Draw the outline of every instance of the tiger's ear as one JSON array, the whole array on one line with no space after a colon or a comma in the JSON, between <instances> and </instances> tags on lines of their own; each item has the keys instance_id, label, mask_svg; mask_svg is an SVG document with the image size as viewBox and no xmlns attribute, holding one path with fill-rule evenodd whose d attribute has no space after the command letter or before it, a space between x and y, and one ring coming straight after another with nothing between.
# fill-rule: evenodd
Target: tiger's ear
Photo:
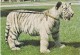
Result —
<instances>
[{"instance_id":1,"label":"tiger's ear","mask_svg":"<svg viewBox=\"0 0 80 55\"><path fill-rule=\"evenodd\" d=\"M56 10L58 10L58 9L62 4L62 2L58 2L56 5Z\"/></svg>"}]
</instances>

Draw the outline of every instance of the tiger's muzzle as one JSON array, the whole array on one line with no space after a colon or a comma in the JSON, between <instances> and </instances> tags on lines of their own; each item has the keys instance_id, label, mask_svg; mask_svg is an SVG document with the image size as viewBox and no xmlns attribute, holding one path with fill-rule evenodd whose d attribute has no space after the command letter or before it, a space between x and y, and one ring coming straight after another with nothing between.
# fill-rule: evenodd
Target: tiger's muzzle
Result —
<instances>
[{"instance_id":1,"label":"tiger's muzzle","mask_svg":"<svg viewBox=\"0 0 80 55\"><path fill-rule=\"evenodd\" d=\"M73 18L74 13L72 13L67 15L63 18L66 20L70 20L71 18L72 16Z\"/></svg>"}]
</instances>

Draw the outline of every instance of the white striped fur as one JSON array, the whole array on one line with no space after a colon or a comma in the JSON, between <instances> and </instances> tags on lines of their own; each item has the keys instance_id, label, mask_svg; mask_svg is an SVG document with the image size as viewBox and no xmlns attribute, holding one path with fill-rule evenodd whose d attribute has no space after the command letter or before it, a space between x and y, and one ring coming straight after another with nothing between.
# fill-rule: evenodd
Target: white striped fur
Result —
<instances>
[{"instance_id":1,"label":"white striped fur","mask_svg":"<svg viewBox=\"0 0 80 55\"><path fill-rule=\"evenodd\" d=\"M70 4L61 2L59 2L56 4L57 5L48 10L41 13L39 12L24 10L18 10L10 12L7 17L6 29L5 33L6 31L5 37L6 35L6 39L9 45L12 50L17 50L21 49L15 46L20 44L18 41L18 37L21 32L24 32L31 35L39 35L40 37L40 52L42 53L46 53L51 51L48 49L49 42L48 44L49 39L48 35L51 34L54 39L56 47L57 46L61 46L61 44L59 40L59 32L60 18L62 18L70 20L70 19L73 14L73 12L70 6ZM48 13L46 16L46 11Z\"/></svg>"}]
</instances>

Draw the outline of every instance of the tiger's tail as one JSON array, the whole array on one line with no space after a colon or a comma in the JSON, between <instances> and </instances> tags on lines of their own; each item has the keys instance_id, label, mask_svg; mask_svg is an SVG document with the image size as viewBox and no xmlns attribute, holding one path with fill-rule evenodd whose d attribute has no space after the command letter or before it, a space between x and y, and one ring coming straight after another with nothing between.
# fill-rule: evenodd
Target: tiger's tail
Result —
<instances>
[{"instance_id":1,"label":"tiger's tail","mask_svg":"<svg viewBox=\"0 0 80 55\"><path fill-rule=\"evenodd\" d=\"M7 43L7 41L9 34L9 25L6 25L5 34L5 40Z\"/></svg>"},{"instance_id":2,"label":"tiger's tail","mask_svg":"<svg viewBox=\"0 0 80 55\"><path fill-rule=\"evenodd\" d=\"M5 41L7 42L9 34L10 26L9 22L10 23L9 21L11 21L7 19L9 19L9 14L7 17L6 23L5 34Z\"/></svg>"}]
</instances>

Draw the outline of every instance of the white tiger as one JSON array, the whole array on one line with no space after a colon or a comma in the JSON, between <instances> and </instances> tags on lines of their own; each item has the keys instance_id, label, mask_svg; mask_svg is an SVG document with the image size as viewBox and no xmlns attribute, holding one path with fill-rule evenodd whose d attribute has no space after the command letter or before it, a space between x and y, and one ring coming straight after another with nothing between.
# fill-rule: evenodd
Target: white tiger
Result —
<instances>
[{"instance_id":1,"label":"white tiger","mask_svg":"<svg viewBox=\"0 0 80 55\"><path fill-rule=\"evenodd\" d=\"M73 15L74 13L71 8L71 3L58 2L55 6L48 10L41 12L32 11L24 10L18 10L10 12L7 17L5 36L6 36L6 41L7 41L9 45L12 50L18 50L21 48L15 46L21 44L18 42L18 38L20 34L20 33L24 32L31 35L39 35L40 37L40 52L42 53L46 53L51 51L48 49L49 42L48 44L49 39L50 38L47 36L51 34L55 42L55 45L58 46L62 47L65 45L61 45L61 44L59 40L59 32L60 18L61 18L65 19L70 20L70 19Z\"/></svg>"}]
</instances>

